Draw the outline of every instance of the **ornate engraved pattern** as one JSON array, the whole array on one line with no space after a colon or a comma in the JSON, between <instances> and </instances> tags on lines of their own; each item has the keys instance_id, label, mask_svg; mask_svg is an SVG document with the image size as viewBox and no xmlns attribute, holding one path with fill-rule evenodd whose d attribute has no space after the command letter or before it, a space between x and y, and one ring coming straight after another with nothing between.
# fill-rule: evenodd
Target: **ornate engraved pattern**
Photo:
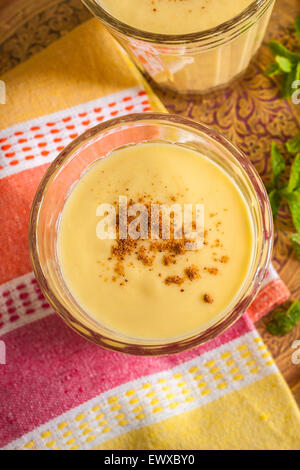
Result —
<instances>
[{"instance_id":1,"label":"ornate engraved pattern","mask_svg":"<svg viewBox=\"0 0 300 470\"><path fill-rule=\"evenodd\" d=\"M80 0L58 0L56 5L35 15L23 25L11 36L0 45L0 74L4 73L18 64L26 60L31 56L50 44L69 31L86 20L91 16L86 7L82 4Z\"/></svg>"}]
</instances>

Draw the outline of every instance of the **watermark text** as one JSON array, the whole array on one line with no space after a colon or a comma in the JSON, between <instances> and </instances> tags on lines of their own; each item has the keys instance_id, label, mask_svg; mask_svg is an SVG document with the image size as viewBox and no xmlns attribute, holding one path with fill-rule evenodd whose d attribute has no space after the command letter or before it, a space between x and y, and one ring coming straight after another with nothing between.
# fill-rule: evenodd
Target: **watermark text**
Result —
<instances>
[{"instance_id":1,"label":"watermark text","mask_svg":"<svg viewBox=\"0 0 300 470\"><path fill-rule=\"evenodd\" d=\"M295 89L295 90L292 95L291 99L292 99L293 104L300 104L300 80L295 80L292 84L292 88Z\"/></svg>"},{"instance_id":2,"label":"watermark text","mask_svg":"<svg viewBox=\"0 0 300 470\"><path fill-rule=\"evenodd\" d=\"M4 81L0 80L0 104L5 104L6 102L6 86Z\"/></svg>"},{"instance_id":3,"label":"watermark text","mask_svg":"<svg viewBox=\"0 0 300 470\"><path fill-rule=\"evenodd\" d=\"M118 210L114 205L105 203L98 205L96 212L96 216L101 218L96 227L96 232L97 238L102 240L106 239L133 240L156 240L185 239L185 250L198 250L203 247L204 241L204 204L154 204L148 205L140 203L128 203L127 196L119 196Z\"/></svg>"},{"instance_id":4,"label":"watermark text","mask_svg":"<svg viewBox=\"0 0 300 470\"><path fill-rule=\"evenodd\" d=\"M294 353L292 355L292 363L295 365L299 365L300 363L300 340L295 340L292 344L292 348L295 349Z\"/></svg>"}]
</instances>

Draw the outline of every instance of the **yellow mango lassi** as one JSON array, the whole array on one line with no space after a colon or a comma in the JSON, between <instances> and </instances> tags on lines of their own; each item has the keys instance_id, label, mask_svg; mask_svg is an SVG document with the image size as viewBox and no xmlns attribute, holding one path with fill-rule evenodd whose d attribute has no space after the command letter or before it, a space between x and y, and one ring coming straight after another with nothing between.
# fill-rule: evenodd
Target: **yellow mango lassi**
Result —
<instances>
[{"instance_id":1,"label":"yellow mango lassi","mask_svg":"<svg viewBox=\"0 0 300 470\"><path fill-rule=\"evenodd\" d=\"M111 15L124 23L141 30L154 33L163 34L184 34L195 33L215 27L235 17L249 6L254 0L141 0L97 0L97 2Z\"/></svg>"},{"instance_id":2,"label":"yellow mango lassi","mask_svg":"<svg viewBox=\"0 0 300 470\"><path fill-rule=\"evenodd\" d=\"M160 86L183 93L206 93L228 83L245 71L262 42L275 0L142 0L82 0L106 26L126 50L143 73Z\"/></svg>"},{"instance_id":3,"label":"yellow mango lassi","mask_svg":"<svg viewBox=\"0 0 300 470\"><path fill-rule=\"evenodd\" d=\"M57 251L63 279L72 295L85 312L105 327L131 338L161 340L187 336L216 322L234 302L248 275L253 257L254 237L251 216L242 194L230 176L219 166L204 155L176 144L158 143L142 143L113 151L108 157L94 163L79 180L70 193L61 214L58 231ZM187 237L171 230L169 238L163 239L161 231L164 227L164 218L158 217L159 237L150 238L144 234L143 238L120 237L122 220L119 203L121 197L126 201L127 217L126 228L136 221L129 209L135 204L143 205L147 211L153 205L185 208L185 203L193 206L200 205L204 210L204 243L196 249L187 249ZM98 228L103 220L104 212L100 215L99 208L102 204L115 210L116 230L111 238L99 238ZM135 225L140 235L143 227ZM175 218L171 216L171 220L174 228Z\"/></svg>"}]
</instances>

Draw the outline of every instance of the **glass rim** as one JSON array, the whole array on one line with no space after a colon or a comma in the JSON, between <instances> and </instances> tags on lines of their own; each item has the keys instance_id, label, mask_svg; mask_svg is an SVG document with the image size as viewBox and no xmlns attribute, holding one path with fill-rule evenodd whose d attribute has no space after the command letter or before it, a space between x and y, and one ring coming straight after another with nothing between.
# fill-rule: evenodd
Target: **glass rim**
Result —
<instances>
[{"instance_id":1,"label":"glass rim","mask_svg":"<svg viewBox=\"0 0 300 470\"><path fill-rule=\"evenodd\" d=\"M246 21L259 14L262 7L266 7L274 2L276 0L255 0L245 9L240 13L231 19L213 28L198 32L183 34L172 34L154 33L142 30L129 25L119 20L110 14L94 0L82 0L86 7L106 25L119 33L124 34L138 40L142 40L163 45L181 44L188 43L192 43L211 39L215 39L227 33L235 32L238 27Z\"/></svg>"},{"instance_id":2,"label":"glass rim","mask_svg":"<svg viewBox=\"0 0 300 470\"><path fill-rule=\"evenodd\" d=\"M86 131L68 144L48 168L39 185L32 204L29 223L29 250L34 273L43 292L57 314L74 330L79 334L100 346L115 351L136 355L152 356L178 353L198 346L218 336L234 324L245 312L258 291L267 271L271 258L273 243L273 219L268 197L265 187L255 168L243 152L228 140L225 136L205 125L181 116L163 113L154 113L148 112L128 115L115 118L100 124ZM263 248L253 274L248 273L249 280L247 289L240 300L236 302L229 312L207 328L197 332L193 332L182 339L157 340L155 344L144 339L136 338L136 344L119 338L125 336L118 332L113 332L118 335L117 339L95 332L84 325L62 304L50 287L42 267L39 256L38 231L39 214L49 185L56 174L63 171L62 167L76 148L96 135L110 130L117 129L123 125L140 123L143 121L147 124L171 124L182 126L191 132L202 132L205 136L213 139L226 148L247 174L258 200L260 213L262 214ZM88 335L75 327L74 323L89 331ZM86 312L85 313L93 323L93 317ZM105 330L110 331L107 327L103 326ZM266 233L270 234L266 238Z\"/></svg>"}]
</instances>

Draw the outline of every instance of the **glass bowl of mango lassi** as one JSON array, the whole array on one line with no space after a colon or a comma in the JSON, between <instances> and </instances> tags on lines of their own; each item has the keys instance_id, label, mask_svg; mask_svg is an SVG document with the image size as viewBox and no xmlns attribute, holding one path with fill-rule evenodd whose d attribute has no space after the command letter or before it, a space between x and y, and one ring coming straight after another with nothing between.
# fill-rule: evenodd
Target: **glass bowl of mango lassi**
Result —
<instances>
[{"instance_id":1,"label":"glass bowl of mango lassi","mask_svg":"<svg viewBox=\"0 0 300 470\"><path fill-rule=\"evenodd\" d=\"M83 0L83 2L103 23L126 51L145 76L160 87L185 94L204 94L227 85L245 71L261 44L271 15L275 0L149 0L124 0L120 1L110 0Z\"/></svg>"},{"instance_id":2,"label":"glass bowl of mango lassi","mask_svg":"<svg viewBox=\"0 0 300 470\"><path fill-rule=\"evenodd\" d=\"M55 311L79 334L99 345L113 350L136 355L156 355L177 353L197 346L219 335L236 322L254 299L266 274L270 260L273 237L272 213L264 186L257 172L243 153L224 137L206 126L175 115L144 113L117 118L90 129L67 146L48 169L37 191L31 211L29 237L30 252L35 274L43 292Z\"/></svg>"}]
</instances>

